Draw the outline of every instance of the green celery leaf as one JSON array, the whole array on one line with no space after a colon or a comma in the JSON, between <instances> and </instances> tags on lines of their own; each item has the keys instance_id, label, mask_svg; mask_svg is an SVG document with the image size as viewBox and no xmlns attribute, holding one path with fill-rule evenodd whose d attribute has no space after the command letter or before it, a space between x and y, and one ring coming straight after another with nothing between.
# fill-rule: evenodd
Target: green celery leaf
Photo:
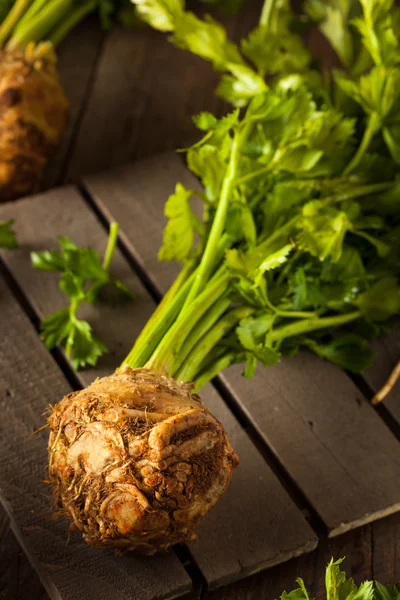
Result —
<instances>
[{"instance_id":1,"label":"green celery leaf","mask_svg":"<svg viewBox=\"0 0 400 600\"><path fill-rule=\"evenodd\" d=\"M59 272L63 272L65 269L65 260L63 256L60 252L54 251L43 251L41 252L31 252L30 256L33 267L39 270L46 271Z\"/></svg>"},{"instance_id":2,"label":"green celery leaf","mask_svg":"<svg viewBox=\"0 0 400 600\"><path fill-rule=\"evenodd\" d=\"M310 182L302 180L294 180L278 182L268 194L263 209L265 214L264 223L265 232L272 232L286 221L300 205L311 199L318 190L318 185L313 181Z\"/></svg>"},{"instance_id":3,"label":"green celery leaf","mask_svg":"<svg viewBox=\"0 0 400 600\"><path fill-rule=\"evenodd\" d=\"M346 579L346 573L340 570L340 565L344 559L340 559L334 562L332 558L327 567L325 576L325 580L327 600L347 600L350 595L357 591L357 587L352 579Z\"/></svg>"},{"instance_id":4,"label":"green celery leaf","mask_svg":"<svg viewBox=\"0 0 400 600\"><path fill-rule=\"evenodd\" d=\"M360 253L357 249L349 246L344 246L342 254L338 261L334 262L328 260L323 263L321 274L321 280L325 282L338 282L349 281L356 285L359 280L364 280L366 272Z\"/></svg>"},{"instance_id":5,"label":"green celery leaf","mask_svg":"<svg viewBox=\"0 0 400 600\"><path fill-rule=\"evenodd\" d=\"M68 251L72 251L79 250L79 247L69 238L65 236L59 236L58 239L59 245L62 253L64 253Z\"/></svg>"},{"instance_id":6,"label":"green celery leaf","mask_svg":"<svg viewBox=\"0 0 400 600\"><path fill-rule=\"evenodd\" d=\"M255 222L253 213L247 205L235 202L229 206L226 227L226 231L232 240L239 241L245 240L249 246L253 246L255 244L257 235Z\"/></svg>"},{"instance_id":7,"label":"green celery leaf","mask_svg":"<svg viewBox=\"0 0 400 600\"><path fill-rule=\"evenodd\" d=\"M320 30L330 42L345 66L350 67L354 59L354 40L352 32L349 26L349 20L353 14L354 10L358 3L353 0L306 0L304 10L314 21L318 22Z\"/></svg>"},{"instance_id":8,"label":"green celery leaf","mask_svg":"<svg viewBox=\"0 0 400 600\"><path fill-rule=\"evenodd\" d=\"M279 268L283 263L287 262L289 254L293 251L293 244L287 244L277 251L273 253L266 256L262 261L256 271L255 276L256 283L260 277L261 277L268 271Z\"/></svg>"},{"instance_id":9,"label":"green celery leaf","mask_svg":"<svg viewBox=\"0 0 400 600\"><path fill-rule=\"evenodd\" d=\"M323 205L321 201L311 201L303 207L303 216L299 223L300 232L297 238L298 244L301 249L309 252L323 262L329 256L333 262L337 262L340 258L342 253L344 239L346 232L352 229L352 225L345 213L330 206Z\"/></svg>"},{"instance_id":10,"label":"green celery leaf","mask_svg":"<svg viewBox=\"0 0 400 600\"><path fill-rule=\"evenodd\" d=\"M40 329L42 337L45 343L46 347L50 350L56 346L62 344L67 339L70 334L72 326L70 318L70 313L68 308L64 308L51 314L42 321Z\"/></svg>"},{"instance_id":11,"label":"green celery leaf","mask_svg":"<svg viewBox=\"0 0 400 600\"><path fill-rule=\"evenodd\" d=\"M280 600L311 600L307 590L304 583L303 579L299 578L296 581L300 587L288 593L288 592L284 591L280 597Z\"/></svg>"},{"instance_id":12,"label":"green celery leaf","mask_svg":"<svg viewBox=\"0 0 400 600\"><path fill-rule=\"evenodd\" d=\"M241 47L244 55L252 61L261 74L275 75L302 71L308 67L311 58L309 52L304 45L300 37L285 31L281 32L272 32L268 26L259 26L250 32L249 37L241 41Z\"/></svg>"},{"instance_id":13,"label":"green celery leaf","mask_svg":"<svg viewBox=\"0 0 400 600\"><path fill-rule=\"evenodd\" d=\"M318 149L308 148L302 143L295 143L295 144L284 146L278 149L274 157L274 161L278 167L282 170L294 173L303 173L309 171L315 167L323 155L323 151Z\"/></svg>"},{"instance_id":14,"label":"green celery leaf","mask_svg":"<svg viewBox=\"0 0 400 600\"><path fill-rule=\"evenodd\" d=\"M390 123L384 127L382 131L383 137L393 159L397 164L400 164L400 122L396 122L392 124Z\"/></svg>"},{"instance_id":15,"label":"green celery leaf","mask_svg":"<svg viewBox=\"0 0 400 600\"><path fill-rule=\"evenodd\" d=\"M394 64L400 60L398 44L398 40L393 27L391 10L393 5L393 0L360 0L364 13L363 17L354 19L352 23L360 32L365 47L368 51L377 66L383 64L387 65Z\"/></svg>"},{"instance_id":16,"label":"green celery leaf","mask_svg":"<svg viewBox=\"0 0 400 600\"><path fill-rule=\"evenodd\" d=\"M192 251L194 240L194 231L193 227L194 217L189 201L194 191L186 189L183 185L178 183L173 194L168 199L165 205L165 214L169 219L165 228L163 243L159 251L158 256L159 260L175 260L183 262L189 257Z\"/></svg>"},{"instance_id":17,"label":"green celery leaf","mask_svg":"<svg viewBox=\"0 0 400 600\"><path fill-rule=\"evenodd\" d=\"M187 161L189 169L200 178L205 190L206 197L210 202L214 202L218 198L226 168L226 164L223 155L216 146L205 144L203 146L189 149L187 156Z\"/></svg>"},{"instance_id":18,"label":"green celery leaf","mask_svg":"<svg viewBox=\"0 0 400 600\"><path fill-rule=\"evenodd\" d=\"M0 222L0 247L4 247L10 249L14 249L18 247L18 245L15 232L12 230L12 226L15 220L11 219L7 221Z\"/></svg>"},{"instance_id":19,"label":"green celery leaf","mask_svg":"<svg viewBox=\"0 0 400 600\"><path fill-rule=\"evenodd\" d=\"M345 369L354 373L361 373L371 365L374 356L374 352L370 348L364 339L355 334L347 334L336 338L327 344L323 344L312 341L310 341L309 347L321 357Z\"/></svg>"},{"instance_id":20,"label":"green celery leaf","mask_svg":"<svg viewBox=\"0 0 400 600\"><path fill-rule=\"evenodd\" d=\"M175 26L175 18L183 13L184 6L182 0L131 0L137 6L137 11L142 20L149 24L155 29L166 32L170 32L174 30Z\"/></svg>"},{"instance_id":21,"label":"green celery leaf","mask_svg":"<svg viewBox=\"0 0 400 600\"><path fill-rule=\"evenodd\" d=\"M202 112L192 117L192 119L196 127L201 130L206 131L210 130L215 128L218 122L218 120L215 116L208 112Z\"/></svg>"},{"instance_id":22,"label":"green celery leaf","mask_svg":"<svg viewBox=\"0 0 400 600\"><path fill-rule=\"evenodd\" d=\"M193 13L189 12L185 12L177 16L174 23L175 27L173 31L173 40L176 46L183 49L189 50L205 59L210 60L215 68L219 70L226 70L228 63L240 65L244 65L244 62L236 45L228 40L225 28L211 17L207 15L204 20L200 19Z\"/></svg>"},{"instance_id":23,"label":"green celery leaf","mask_svg":"<svg viewBox=\"0 0 400 600\"><path fill-rule=\"evenodd\" d=\"M222 137L238 123L239 117L239 110L236 109L218 120L215 116L208 112L202 112L193 117L193 121L197 128L206 131L212 131L212 138L207 137L208 144L211 144ZM196 143L194 147L199 146Z\"/></svg>"},{"instance_id":24,"label":"green celery leaf","mask_svg":"<svg viewBox=\"0 0 400 600\"><path fill-rule=\"evenodd\" d=\"M86 280L90 280L107 281L109 278L109 274L102 264L98 252L90 248L78 248L75 250L67 250L64 252L65 260L65 268L76 276Z\"/></svg>"},{"instance_id":25,"label":"green celery leaf","mask_svg":"<svg viewBox=\"0 0 400 600\"><path fill-rule=\"evenodd\" d=\"M71 299L76 300L80 302L85 298L85 293L83 288L84 282L81 278L77 277L70 272L65 272L60 280L59 285L60 290Z\"/></svg>"},{"instance_id":26,"label":"green celery leaf","mask_svg":"<svg viewBox=\"0 0 400 600\"><path fill-rule=\"evenodd\" d=\"M293 310L302 310L310 308L316 309L327 305L327 299L321 285L320 279L313 274L307 276L304 267L298 267L294 272L291 279L291 283L293 292L293 302L292 306Z\"/></svg>"},{"instance_id":27,"label":"green celery leaf","mask_svg":"<svg viewBox=\"0 0 400 600\"><path fill-rule=\"evenodd\" d=\"M377 66L370 70L370 72L360 77L359 82L354 81L349 78L340 72L335 72L335 81L343 91L360 105L366 113L371 114L376 113L381 120L390 119L392 109L397 110L396 106L400 97L400 69L394 67L388 68L381 66Z\"/></svg>"},{"instance_id":28,"label":"green celery leaf","mask_svg":"<svg viewBox=\"0 0 400 600\"><path fill-rule=\"evenodd\" d=\"M276 364L280 358L280 354L271 347L265 343L266 335L271 328L276 317L271 314L266 313L256 317L249 317L241 321L236 329L236 333L240 343L245 350L250 353L265 366ZM247 372L253 373L254 360L250 362Z\"/></svg>"},{"instance_id":29,"label":"green celery leaf","mask_svg":"<svg viewBox=\"0 0 400 600\"><path fill-rule=\"evenodd\" d=\"M311 147L322 150L325 155L331 155L344 150L351 151L354 144L353 138L355 130L355 119L351 118L346 118L339 112L331 108L330 110L318 111L311 115L309 119L305 124L305 135Z\"/></svg>"},{"instance_id":30,"label":"green celery leaf","mask_svg":"<svg viewBox=\"0 0 400 600\"><path fill-rule=\"evenodd\" d=\"M75 318L73 322L73 328L70 333L67 343L67 356L71 357L73 369L77 370L88 365L95 366L100 356L102 356L107 350L106 346L99 340L92 335L92 330L90 324L86 321Z\"/></svg>"},{"instance_id":31,"label":"green celery leaf","mask_svg":"<svg viewBox=\"0 0 400 600\"><path fill-rule=\"evenodd\" d=\"M400 600L400 585L386 586L383 585L378 582L375 582L375 591L374 600Z\"/></svg>"},{"instance_id":32,"label":"green celery leaf","mask_svg":"<svg viewBox=\"0 0 400 600\"><path fill-rule=\"evenodd\" d=\"M397 281L396 277L387 277L377 282L372 288L367 291L358 295L354 303L360 310L365 317L373 321L382 321L400 313L400 287Z\"/></svg>"},{"instance_id":33,"label":"green celery leaf","mask_svg":"<svg viewBox=\"0 0 400 600\"><path fill-rule=\"evenodd\" d=\"M266 84L262 77L258 76L251 68L241 64L227 63L226 67L231 73L231 75L224 75L217 89L217 95L235 106L240 107L246 106L251 99L267 90Z\"/></svg>"}]
</instances>

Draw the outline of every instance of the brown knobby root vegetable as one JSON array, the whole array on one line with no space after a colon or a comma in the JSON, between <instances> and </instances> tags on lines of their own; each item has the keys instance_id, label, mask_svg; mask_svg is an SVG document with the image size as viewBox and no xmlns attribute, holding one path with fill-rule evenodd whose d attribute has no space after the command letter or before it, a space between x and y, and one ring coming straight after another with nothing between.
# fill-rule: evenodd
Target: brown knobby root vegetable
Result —
<instances>
[{"instance_id":1,"label":"brown knobby root vegetable","mask_svg":"<svg viewBox=\"0 0 400 600\"><path fill-rule=\"evenodd\" d=\"M48 158L58 146L67 122L68 102L60 83L56 67L56 58L52 45L45 43L36 45L32 44L21 50L5 51L0 49L0 201L4 202L37 190L42 176L43 169Z\"/></svg>"},{"instance_id":2,"label":"brown knobby root vegetable","mask_svg":"<svg viewBox=\"0 0 400 600\"><path fill-rule=\"evenodd\" d=\"M95 546L108 546L150 554L167 549L178 542L190 542L195 538L194 529L200 520L215 505L226 489L238 460L221 425L203 405L198 395L192 393L193 384L178 383L172 379L157 375L147 369L134 369L123 367L112 375L97 380L84 390L71 393L55 406L48 421L50 429L49 450L49 478L53 486L55 500L62 513L67 514L73 521L73 528L81 531L86 542Z\"/></svg>"},{"instance_id":3,"label":"brown knobby root vegetable","mask_svg":"<svg viewBox=\"0 0 400 600\"><path fill-rule=\"evenodd\" d=\"M129 0L111 0L104 3L97 0L0 0L0 202L14 199L20 196L37 190L47 160L54 152L59 144L67 122L68 103L60 83L56 66L55 48L89 13L98 12L102 28L108 28L114 20L126 25L133 25L135 10Z\"/></svg>"}]
</instances>

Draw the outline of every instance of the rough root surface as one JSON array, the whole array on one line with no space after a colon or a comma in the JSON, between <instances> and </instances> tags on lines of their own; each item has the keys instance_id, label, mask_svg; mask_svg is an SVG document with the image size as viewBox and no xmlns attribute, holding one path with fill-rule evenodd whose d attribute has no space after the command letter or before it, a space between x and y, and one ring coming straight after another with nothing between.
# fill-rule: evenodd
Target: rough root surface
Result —
<instances>
[{"instance_id":1,"label":"rough root surface","mask_svg":"<svg viewBox=\"0 0 400 600\"><path fill-rule=\"evenodd\" d=\"M48 420L50 429L49 448L49 475L54 491L55 500L62 513L70 516L73 522L72 529L79 529L88 543L97 546L109 546L151 554L180 542L191 542L195 537L193 530L204 515L214 506L225 491L230 480L233 467L238 465L238 457L230 445L222 426L204 406L198 396L191 393L192 384L179 384L173 380L157 375L146 369L133 369L126 367L110 376L97 380L84 390L70 394L57 404Z\"/></svg>"},{"instance_id":2,"label":"rough root surface","mask_svg":"<svg viewBox=\"0 0 400 600\"><path fill-rule=\"evenodd\" d=\"M10 51L0 50L0 202L8 201L37 190L47 158L57 149L67 122L68 102L57 76L55 53L47 43L37 45L29 44L25 50Z\"/></svg>"}]
</instances>

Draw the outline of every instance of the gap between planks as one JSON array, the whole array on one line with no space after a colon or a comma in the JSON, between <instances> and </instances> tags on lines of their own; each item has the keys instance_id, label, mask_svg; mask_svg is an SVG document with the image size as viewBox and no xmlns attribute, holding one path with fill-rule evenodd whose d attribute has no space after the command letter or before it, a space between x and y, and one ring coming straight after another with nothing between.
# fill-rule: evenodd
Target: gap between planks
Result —
<instances>
[{"instance_id":1,"label":"gap between planks","mask_svg":"<svg viewBox=\"0 0 400 600\"><path fill-rule=\"evenodd\" d=\"M214 389L208 385L203 394L206 403L226 427L233 444L242 456L242 466L236 473L225 497L200 526L198 540L190 547L190 551L210 588L242 577L261 569L284 561L315 548L317 538L299 510L292 502L277 479ZM16 220L17 233L21 246L20 250L2 253L8 269L16 280L39 318L65 305L65 299L59 291L57 275L50 273L37 273L30 267L28 250L55 247L58 234L69 235L79 245L89 245L102 253L106 244L106 233L94 214L73 187L59 189L0 209L1 218L11 214ZM81 317L90 319L98 336L107 343L111 352L100 360L98 368L85 370L78 375L81 382L85 386L96 377L110 373L123 359L153 308L153 302L118 249L113 262L113 272L136 292L136 300L134 304L110 293L107 302L84 310Z\"/></svg>"},{"instance_id":2,"label":"gap between planks","mask_svg":"<svg viewBox=\"0 0 400 600\"><path fill-rule=\"evenodd\" d=\"M253 382L243 382L238 367L232 367L222 376L222 380L246 416L324 521L331 536L335 535L399 510L400 494L400 447L396 439L346 374L338 368L306 352L301 352L297 358L283 361L279 366L260 369ZM162 210L165 199L173 190L176 181L180 181L189 188L199 188L199 184L176 155L170 153L86 178L84 183L100 214L108 221L114 219L122 223L121 238L134 260L147 275L160 294L164 293L177 272L177 265L157 263L154 240L161 241L163 224ZM334 487L339 480L344 488L343 493ZM378 490L387 488L387 480L390 484L385 497ZM320 400L333 406L327 412ZM289 424L289 431L283 427L282 423ZM292 437L293 441L286 442L285 437Z\"/></svg>"}]
</instances>

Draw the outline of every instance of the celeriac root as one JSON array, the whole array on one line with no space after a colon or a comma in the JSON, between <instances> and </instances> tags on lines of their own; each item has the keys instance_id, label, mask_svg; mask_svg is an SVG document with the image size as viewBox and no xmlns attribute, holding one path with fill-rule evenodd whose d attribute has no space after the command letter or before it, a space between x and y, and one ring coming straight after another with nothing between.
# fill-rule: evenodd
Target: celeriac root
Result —
<instances>
[{"instance_id":1,"label":"celeriac root","mask_svg":"<svg viewBox=\"0 0 400 600\"><path fill-rule=\"evenodd\" d=\"M68 103L58 78L55 54L50 44L46 43L35 45L31 43L23 50L8 51L0 48L0 201L8 201L37 190L42 176L43 169L48 158L58 146L67 123Z\"/></svg>"},{"instance_id":2,"label":"celeriac root","mask_svg":"<svg viewBox=\"0 0 400 600\"><path fill-rule=\"evenodd\" d=\"M156 375L150 370L125 367L111 376L100 379L84 390L70 394L55 406L49 421L50 430L49 449L49 478L53 486L55 500L62 513L69 515L73 522L73 528L79 529L88 543L97 546L109 546L151 554L180 542L189 542L195 538L193 530L204 515L214 506L225 491L238 460L221 425L204 406L198 396L192 393L192 384L179 384L171 379Z\"/></svg>"}]
</instances>

